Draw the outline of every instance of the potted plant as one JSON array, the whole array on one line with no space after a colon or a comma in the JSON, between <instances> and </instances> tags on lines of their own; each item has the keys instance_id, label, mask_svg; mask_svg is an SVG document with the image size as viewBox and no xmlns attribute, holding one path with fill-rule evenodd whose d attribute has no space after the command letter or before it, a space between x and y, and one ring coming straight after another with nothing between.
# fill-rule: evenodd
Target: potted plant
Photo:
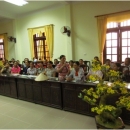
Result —
<instances>
[{"instance_id":1,"label":"potted plant","mask_svg":"<svg viewBox=\"0 0 130 130\"><path fill-rule=\"evenodd\" d=\"M91 111L96 113L95 120L96 118L96 122L99 126L103 126L103 128L124 128L124 126L121 119L119 118L122 112L122 108L124 107L128 110L130 110L130 93L126 87L126 84L121 81L119 75L119 73L112 70L113 71L108 71L106 75L114 77L114 79L112 83L108 82L108 83L99 82L96 86L95 88L86 89L82 90L82 94L81 92L78 97L82 99L88 103L92 106ZM99 76L90 76L90 78L89 78L91 81L99 79L100 81L101 79L97 77ZM101 70L102 67L98 65L98 67ZM94 66L95 68L97 67L93 65L91 66ZM96 70L98 69L94 69Z\"/></svg>"}]
</instances>

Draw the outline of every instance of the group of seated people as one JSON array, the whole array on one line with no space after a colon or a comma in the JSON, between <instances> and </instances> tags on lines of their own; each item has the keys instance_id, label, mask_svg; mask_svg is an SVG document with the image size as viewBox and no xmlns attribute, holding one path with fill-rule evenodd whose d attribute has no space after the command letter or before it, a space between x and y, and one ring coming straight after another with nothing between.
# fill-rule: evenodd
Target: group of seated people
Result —
<instances>
[{"instance_id":1,"label":"group of seated people","mask_svg":"<svg viewBox=\"0 0 130 130\"><path fill-rule=\"evenodd\" d=\"M95 75L95 74L101 78L103 78L103 73L102 71L98 71L94 72L91 68L91 67L84 63L83 59L79 59L79 61L75 61L71 60L68 62L66 62L66 58L65 55L61 55L59 59L61 60L59 61L56 59L54 59L54 63L51 61L46 61L48 60L42 61L29 61L28 57L27 59L26 57L23 62L21 64L13 58L9 63L7 60L5 61L4 62L2 58L0 58L0 73L7 74L15 74L34 75L38 75L41 73L43 73L49 77L59 77L57 78L61 81L67 80L65 81L73 81L71 80L80 81L86 80L88 79L90 75ZM130 58L126 58L124 63L123 64L117 63L112 63L108 58L104 64L110 66L110 69L117 71L121 71L123 76L124 75L130 74ZM98 61L99 61L100 64L102 64L98 57L96 56L93 58ZM121 69L122 67L123 65L123 69ZM12 63L12 68L11 66Z\"/></svg>"}]
</instances>

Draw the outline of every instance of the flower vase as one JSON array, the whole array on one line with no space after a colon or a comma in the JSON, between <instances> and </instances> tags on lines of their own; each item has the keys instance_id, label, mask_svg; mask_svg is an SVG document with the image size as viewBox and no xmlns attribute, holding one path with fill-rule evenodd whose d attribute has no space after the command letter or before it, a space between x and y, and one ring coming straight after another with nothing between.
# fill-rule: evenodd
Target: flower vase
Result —
<instances>
[{"instance_id":1,"label":"flower vase","mask_svg":"<svg viewBox=\"0 0 130 130\"><path fill-rule=\"evenodd\" d=\"M121 118L119 117L113 122L112 122L108 120L107 122L105 121L104 120L101 115L97 115L95 116L95 120L97 128L98 129L124 129L125 127L125 126Z\"/></svg>"}]
</instances>

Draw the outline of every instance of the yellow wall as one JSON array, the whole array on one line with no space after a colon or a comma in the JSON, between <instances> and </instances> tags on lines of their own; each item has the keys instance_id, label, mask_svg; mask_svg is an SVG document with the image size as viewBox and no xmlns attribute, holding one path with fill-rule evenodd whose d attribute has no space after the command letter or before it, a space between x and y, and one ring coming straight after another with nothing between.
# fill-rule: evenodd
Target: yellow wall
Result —
<instances>
[{"instance_id":1,"label":"yellow wall","mask_svg":"<svg viewBox=\"0 0 130 130\"><path fill-rule=\"evenodd\" d=\"M83 1L81 2L74 2L74 3L70 5L66 5L49 10L43 11L24 17L19 18L14 20L12 25L12 22L9 22L8 25L3 26L2 27L0 23L0 33L8 32L11 35L15 35L17 39L17 43L15 44L14 49L10 49L10 57L13 57L20 60L21 61L26 57L30 58L31 60L30 53L30 49L28 35L27 29L30 28L42 26L50 24L54 24L54 54L53 58L58 58L61 54L65 54L67 56L67 60L77 60L81 58L85 60L89 60L93 59L94 56L99 56L98 42L97 27L96 20L95 16L105 14L122 11L126 10L130 10L130 2L128 1L114 1L116 2L108 1L91 1L93 2L87 1ZM60 29L64 26L70 26L71 30L71 37L67 37L66 35L61 34Z\"/></svg>"}]
</instances>

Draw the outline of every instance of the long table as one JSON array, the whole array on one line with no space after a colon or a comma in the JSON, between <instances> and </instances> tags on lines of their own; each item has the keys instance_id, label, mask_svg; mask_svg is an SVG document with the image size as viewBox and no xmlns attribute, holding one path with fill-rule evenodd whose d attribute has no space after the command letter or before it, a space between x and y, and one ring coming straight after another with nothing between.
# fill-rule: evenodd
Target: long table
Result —
<instances>
[{"instance_id":1,"label":"long table","mask_svg":"<svg viewBox=\"0 0 130 130\"><path fill-rule=\"evenodd\" d=\"M91 106L86 102L78 98L79 93L84 89L88 89L91 87L95 87L96 85L92 83L77 83L69 82L49 81L42 81L38 82L31 78L16 76L14 76L0 75L0 95L6 96L14 98L31 102L56 108L74 112L91 116L95 116L95 113L92 113L91 110ZM124 108L121 116L123 120L126 124L130 124L130 111L128 111L125 109Z\"/></svg>"}]
</instances>

